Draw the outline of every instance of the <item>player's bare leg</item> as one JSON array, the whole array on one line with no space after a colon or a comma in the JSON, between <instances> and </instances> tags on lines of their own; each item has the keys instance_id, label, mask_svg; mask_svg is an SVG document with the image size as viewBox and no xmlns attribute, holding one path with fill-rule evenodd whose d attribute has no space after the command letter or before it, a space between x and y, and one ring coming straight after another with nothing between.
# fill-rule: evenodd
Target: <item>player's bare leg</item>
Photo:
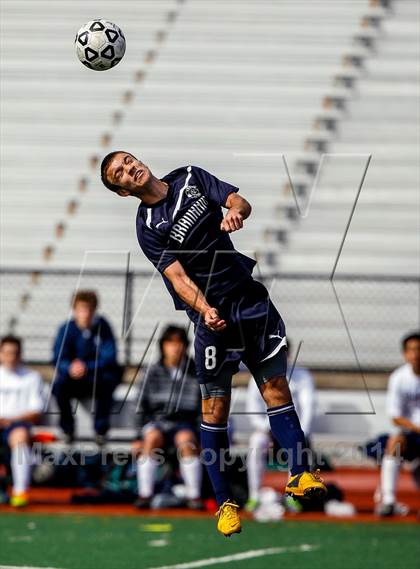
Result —
<instances>
[{"instance_id":1,"label":"player's bare leg","mask_svg":"<svg viewBox=\"0 0 420 569\"><path fill-rule=\"evenodd\" d=\"M202 411L203 419L201 427L201 439L205 463L216 497L219 507L217 514L218 518L217 528L224 535L228 537L235 533L241 533L241 524L238 512L239 507L232 499L226 468L226 461L229 455L228 420L230 405L230 395L216 397L209 397L202 400Z\"/></svg>"},{"instance_id":2,"label":"player's bare leg","mask_svg":"<svg viewBox=\"0 0 420 569\"><path fill-rule=\"evenodd\" d=\"M211 397L202 400L202 408L203 420L207 423L216 424L222 422L227 422L229 416L230 408L230 396L222 396L218 397Z\"/></svg>"},{"instance_id":3,"label":"player's bare leg","mask_svg":"<svg viewBox=\"0 0 420 569\"><path fill-rule=\"evenodd\" d=\"M326 494L326 488L317 472L311 473L309 468L308 451L304 434L301 428L299 419L296 413L286 377L282 376L276 376L260 385L260 391L267 405L267 411L273 436L282 448L287 450L291 475L284 491L294 497L303 497L312 498Z\"/></svg>"},{"instance_id":4,"label":"player's bare leg","mask_svg":"<svg viewBox=\"0 0 420 569\"><path fill-rule=\"evenodd\" d=\"M265 383L260 386L260 390L263 397L266 403L268 408L287 404L292 402L292 397L289 388L288 383L286 378L282 376L277 376L279 377L274 377Z\"/></svg>"}]
</instances>

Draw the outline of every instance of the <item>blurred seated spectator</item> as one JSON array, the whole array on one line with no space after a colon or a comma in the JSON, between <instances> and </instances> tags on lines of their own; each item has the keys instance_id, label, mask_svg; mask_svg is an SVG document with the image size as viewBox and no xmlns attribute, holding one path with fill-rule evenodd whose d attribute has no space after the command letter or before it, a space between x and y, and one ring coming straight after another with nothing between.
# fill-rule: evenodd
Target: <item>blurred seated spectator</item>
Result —
<instances>
[{"instance_id":1,"label":"blurred seated spectator","mask_svg":"<svg viewBox=\"0 0 420 569\"><path fill-rule=\"evenodd\" d=\"M42 381L39 374L23 366L21 362L21 354L22 348L20 339L11 335L3 337L0 341L0 444L6 446L12 474L13 487L10 504L15 507L25 506L28 502L28 488L30 483L31 465L31 439L30 432L33 425L39 421L44 406Z\"/></svg>"},{"instance_id":2,"label":"blurred seated spectator","mask_svg":"<svg viewBox=\"0 0 420 569\"><path fill-rule=\"evenodd\" d=\"M201 396L193 362L186 357L189 343L185 329L175 326L167 326L160 339L160 358L158 362L149 367L142 382L140 390L140 402L138 419L139 433L138 438L133 444L133 451L139 455L137 461L137 473L139 498L136 502L137 507L143 509L149 507L153 495L156 472L163 459L162 450L175 446L179 460L180 473L186 488L187 506L193 509L202 509L201 497L202 466L199 457L198 424L201 414Z\"/></svg>"},{"instance_id":3,"label":"blurred seated spectator","mask_svg":"<svg viewBox=\"0 0 420 569\"><path fill-rule=\"evenodd\" d=\"M122 370L117 361L117 353L115 339L110 325L105 318L97 314L98 299L95 291L81 290L74 295L72 302L73 318L64 323L59 329L53 346L53 362L55 369L52 391L56 399L60 412L60 425L64 433L66 442L71 443L74 439L74 417L71 406L71 400L93 397L95 405L94 426L97 445L105 444L105 437L110 425L110 417L113 401L113 392L121 380Z\"/></svg>"},{"instance_id":4,"label":"blurred seated spectator","mask_svg":"<svg viewBox=\"0 0 420 569\"><path fill-rule=\"evenodd\" d=\"M385 517L400 513L405 513L405 508L396 502L396 490L400 466L403 459L412 461L420 458L420 331L406 335L402 342L402 352L406 363L398 368L391 374L388 386L387 401L387 409L394 428L387 441L385 452L381 468L379 515Z\"/></svg>"},{"instance_id":5,"label":"blurred seated spectator","mask_svg":"<svg viewBox=\"0 0 420 569\"><path fill-rule=\"evenodd\" d=\"M250 437L247 459L247 468L249 496L246 505L247 511L253 511L258 504L263 474L267 460L267 452L272 440L269 421L266 410L266 405L258 388L253 378L251 376L248 386L246 405L246 412L249 416L250 423L254 429ZM294 404L309 446L309 441L315 409L316 396L315 383L312 375L307 369L297 366L293 367L290 363L290 356L291 344L288 339L288 361L287 375Z\"/></svg>"}]
</instances>

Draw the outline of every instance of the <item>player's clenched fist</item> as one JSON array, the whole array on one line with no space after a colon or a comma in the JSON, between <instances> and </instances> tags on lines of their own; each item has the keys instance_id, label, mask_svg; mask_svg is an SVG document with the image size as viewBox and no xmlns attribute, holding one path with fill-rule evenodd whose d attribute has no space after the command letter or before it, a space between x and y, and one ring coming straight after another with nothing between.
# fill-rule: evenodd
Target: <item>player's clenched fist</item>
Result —
<instances>
[{"instance_id":1,"label":"player's clenched fist","mask_svg":"<svg viewBox=\"0 0 420 569\"><path fill-rule=\"evenodd\" d=\"M230 208L223 220L221 224L221 230L230 233L238 230L243 227L243 220L244 218L242 213L238 210L234 208Z\"/></svg>"},{"instance_id":2,"label":"player's clenched fist","mask_svg":"<svg viewBox=\"0 0 420 569\"><path fill-rule=\"evenodd\" d=\"M224 330L226 328L226 324L225 320L221 319L219 316L217 309L213 308L209 308L204 314L204 321L206 326L211 330L217 332Z\"/></svg>"}]
</instances>

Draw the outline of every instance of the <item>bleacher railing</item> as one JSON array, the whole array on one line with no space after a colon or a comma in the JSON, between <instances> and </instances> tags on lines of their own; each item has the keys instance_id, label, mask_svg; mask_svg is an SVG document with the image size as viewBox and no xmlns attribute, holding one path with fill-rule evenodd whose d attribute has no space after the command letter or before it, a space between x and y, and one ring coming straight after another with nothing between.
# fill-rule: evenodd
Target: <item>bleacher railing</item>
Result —
<instances>
[{"instance_id":1,"label":"bleacher railing","mask_svg":"<svg viewBox=\"0 0 420 569\"><path fill-rule=\"evenodd\" d=\"M336 275L332 282L327 274L297 274L285 273L254 276L265 283L275 304L285 320L288 335L293 341L292 353L298 353L298 362L314 369L387 371L401 364L400 341L403 335L420 327L419 316L420 280L414 277L393 276ZM70 316L70 297L77 288L95 289L100 297L100 310L112 323L119 346L119 356L122 363L135 366L142 360L146 362L156 357L156 341L162 328L169 323L190 324L185 314L175 311L159 275L150 271L133 271L87 270L82 273L74 270L48 270L36 271L3 268L0 272L1 282L0 305L0 334L15 333L24 339L25 359L33 363L47 363L50 359L53 339L59 325Z\"/></svg>"}]
</instances>

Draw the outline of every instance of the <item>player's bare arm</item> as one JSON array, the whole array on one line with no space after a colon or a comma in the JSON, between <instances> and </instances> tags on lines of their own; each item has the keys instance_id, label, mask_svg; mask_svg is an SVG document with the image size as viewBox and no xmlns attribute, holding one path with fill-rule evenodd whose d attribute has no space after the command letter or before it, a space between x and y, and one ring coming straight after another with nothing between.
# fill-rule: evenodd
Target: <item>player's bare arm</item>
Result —
<instances>
[{"instance_id":1,"label":"player's bare arm","mask_svg":"<svg viewBox=\"0 0 420 569\"><path fill-rule=\"evenodd\" d=\"M228 197L225 205L228 211L221 224L220 229L229 233L239 230L243 227L243 221L250 216L252 209L248 201L238 194L232 192Z\"/></svg>"},{"instance_id":2,"label":"player's bare arm","mask_svg":"<svg viewBox=\"0 0 420 569\"><path fill-rule=\"evenodd\" d=\"M393 419L394 426L395 425L401 427L409 431L420 433L420 427L418 426L407 418L405 417L397 417Z\"/></svg>"},{"instance_id":3,"label":"player's bare arm","mask_svg":"<svg viewBox=\"0 0 420 569\"><path fill-rule=\"evenodd\" d=\"M207 327L212 330L218 332L226 328L226 322L219 317L217 309L213 308L208 304L204 295L194 282L190 279L179 261L175 261L164 271L164 275L169 279L180 298L201 315Z\"/></svg>"}]
</instances>

